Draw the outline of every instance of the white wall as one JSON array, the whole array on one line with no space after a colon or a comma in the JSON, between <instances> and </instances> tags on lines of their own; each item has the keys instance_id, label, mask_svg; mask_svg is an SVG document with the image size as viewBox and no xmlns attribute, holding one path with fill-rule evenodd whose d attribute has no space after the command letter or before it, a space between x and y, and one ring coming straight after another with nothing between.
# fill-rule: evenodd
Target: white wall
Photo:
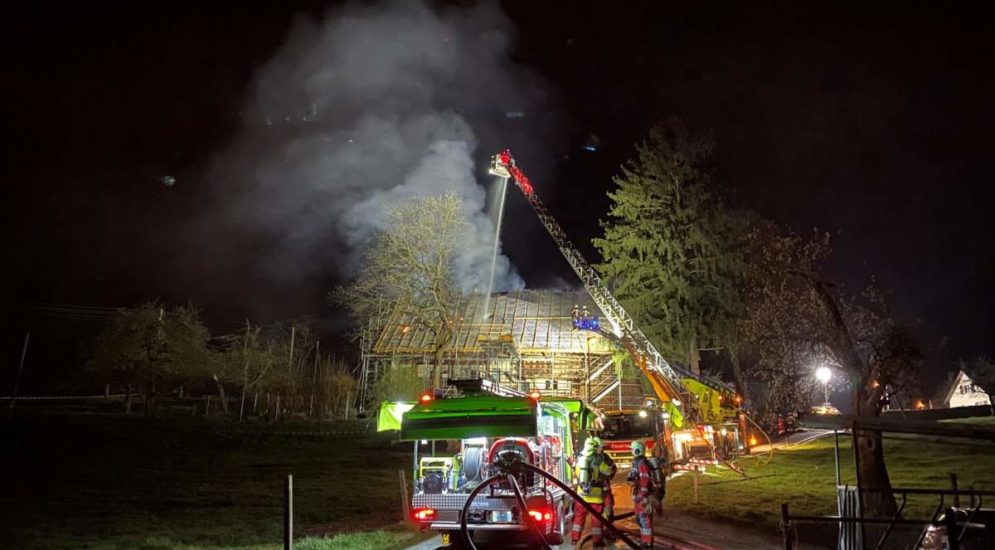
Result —
<instances>
[{"instance_id":1,"label":"white wall","mask_svg":"<svg viewBox=\"0 0 995 550\"><path fill-rule=\"evenodd\" d=\"M950 399L949 408L982 405L989 405L989 399L986 393L982 391L980 387L973 383L970 379L964 372L960 372L956 381Z\"/></svg>"}]
</instances>

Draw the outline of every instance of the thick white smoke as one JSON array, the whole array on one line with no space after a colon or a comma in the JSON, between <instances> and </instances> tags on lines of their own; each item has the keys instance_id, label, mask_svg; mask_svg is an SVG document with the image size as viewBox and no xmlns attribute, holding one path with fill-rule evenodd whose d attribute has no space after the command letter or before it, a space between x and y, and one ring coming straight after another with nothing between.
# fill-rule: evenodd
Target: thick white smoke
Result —
<instances>
[{"instance_id":1,"label":"thick white smoke","mask_svg":"<svg viewBox=\"0 0 995 550\"><path fill-rule=\"evenodd\" d=\"M288 283L333 264L340 273L348 275L372 234L381 227L386 208L408 199L454 191L462 197L470 224L456 269L464 291L486 290L495 230L485 211L487 181L476 182L478 136L496 133L490 125L510 107L520 109L529 103L522 74L506 61L510 24L494 5L438 12L418 2L398 1L375 7L353 5L330 13L320 22L301 20L294 26L285 45L257 73L250 101L243 111L244 128L239 138L213 163L211 175L227 199L229 215L238 223L252 225L270 235L272 245L260 260L266 272ZM503 254L498 259L494 290L521 288L522 281Z\"/></svg>"}]
</instances>

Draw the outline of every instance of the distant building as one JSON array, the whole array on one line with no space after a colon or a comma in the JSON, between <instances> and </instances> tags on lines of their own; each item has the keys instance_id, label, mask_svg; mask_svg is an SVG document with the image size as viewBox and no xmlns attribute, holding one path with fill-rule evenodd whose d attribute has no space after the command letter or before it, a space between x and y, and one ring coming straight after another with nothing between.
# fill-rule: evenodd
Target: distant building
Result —
<instances>
[{"instance_id":1,"label":"distant building","mask_svg":"<svg viewBox=\"0 0 995 550\"><path fill-rule=\"evenodd\" d=\"M966 407L982 405L990 405L989 396L982 388L973 382L965 372L961 370L948 391L945 401L946 405L951 408L960 407Z\"/></svg>"}]
</instances>

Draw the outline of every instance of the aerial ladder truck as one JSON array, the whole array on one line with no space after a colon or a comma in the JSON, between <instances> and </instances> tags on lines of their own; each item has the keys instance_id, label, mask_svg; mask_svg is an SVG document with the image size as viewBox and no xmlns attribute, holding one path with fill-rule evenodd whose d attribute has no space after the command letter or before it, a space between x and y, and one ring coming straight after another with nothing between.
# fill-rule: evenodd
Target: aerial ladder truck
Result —
<instances>
[{"instance_id":1,"label":"aerial ladder truck","mask_svg":"<svg viewBox=\"0 0 995 550\"><path fill-rule=\"evenodd\" d=\"M648 381L669 425L666 440L677 462L683 462L702 454L692 452L692 447L704 448L711 459L716 459L716 447L721 447L725 454L737 452L743 448L740 437L745 431L745 419L740 411L740 398L726 385L669 363L640 329L594 269L574 246L538 196L530 179L516 163L508 149L493 157L489 172L498 177L512 179L552 238L594 302L603 313L611 328L598 324L598 332L625 350ZM734 438L729 437L730 429L735 431Z\"/></svg>"}]
</instances>

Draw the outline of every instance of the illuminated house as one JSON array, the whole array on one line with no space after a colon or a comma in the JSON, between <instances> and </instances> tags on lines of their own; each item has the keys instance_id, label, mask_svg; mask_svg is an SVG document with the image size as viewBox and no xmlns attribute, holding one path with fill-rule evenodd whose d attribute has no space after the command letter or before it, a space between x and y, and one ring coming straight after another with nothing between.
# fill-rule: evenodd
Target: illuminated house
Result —
<instances>
[{"instance_id":1,"label":"illuminated house","mask_svg":"<svg viewBox=\"0 0 995 550\"><path fill-rule=\"evenodd\" d=\"M958 374L947 394L945 401L948 407L952 408L959 407L966 407L982 405L990 405L989 396L982 388L973 382L962 369Z\"/></svg>"}]
</instances>

